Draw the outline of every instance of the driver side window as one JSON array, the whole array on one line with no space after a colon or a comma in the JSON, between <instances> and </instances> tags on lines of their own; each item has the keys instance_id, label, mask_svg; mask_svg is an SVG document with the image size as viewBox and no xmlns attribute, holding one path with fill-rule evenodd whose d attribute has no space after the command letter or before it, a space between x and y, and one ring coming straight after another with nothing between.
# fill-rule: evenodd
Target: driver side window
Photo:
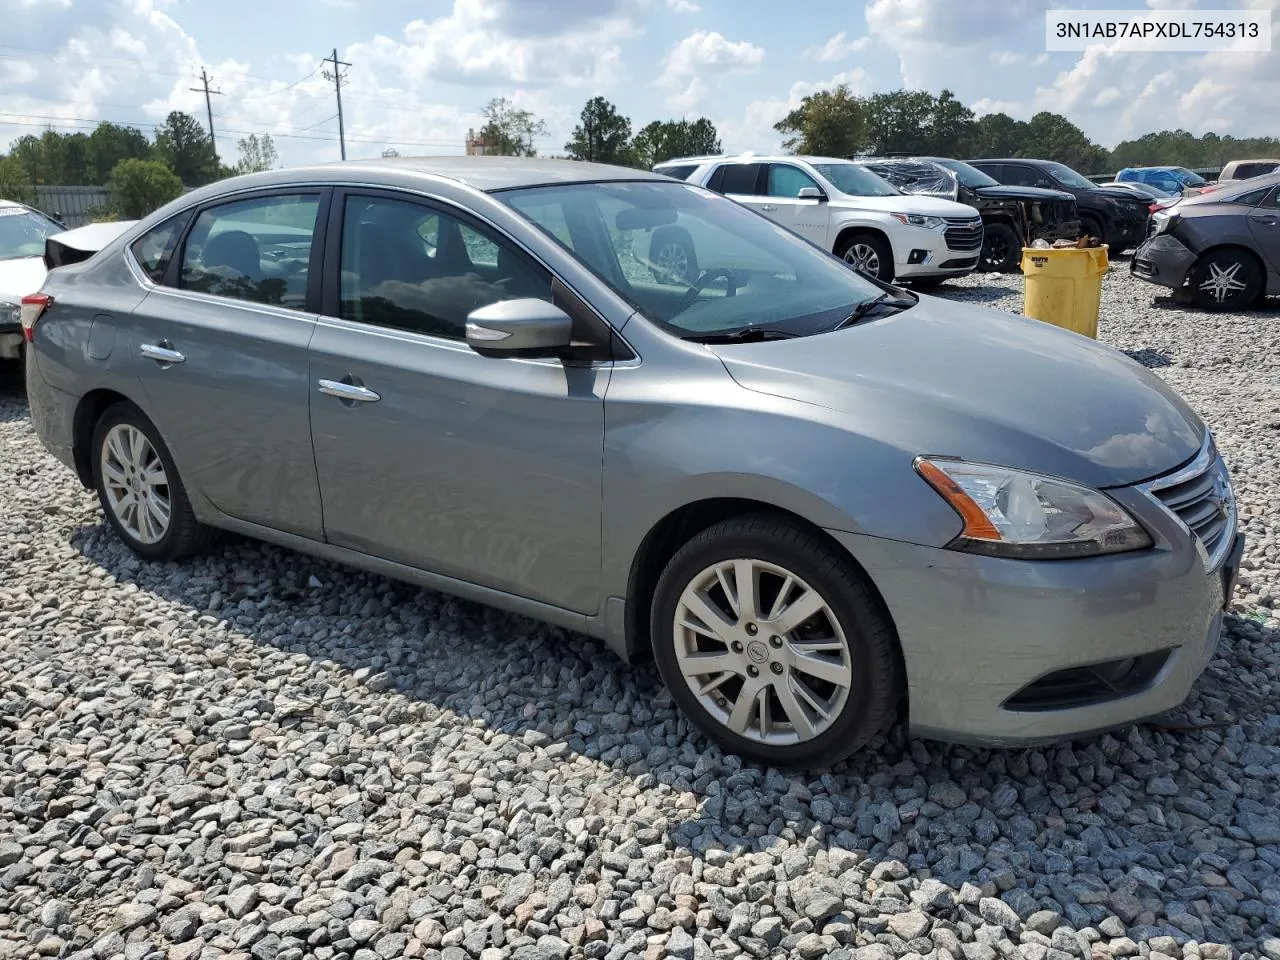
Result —
<instances>
[{"instance_id":1,"label":"driver side window","mask_svg":"<svg viewBox=\"0 0 1280 960\"><path fill-rule=\"evenodd\" d=\"M785 198L798 198L801 189L808 187L818 187L817 183L804 171L796 167L786 164L771 164L768 172L767 195L772 197Z\"/></svg>"}]
</instances>

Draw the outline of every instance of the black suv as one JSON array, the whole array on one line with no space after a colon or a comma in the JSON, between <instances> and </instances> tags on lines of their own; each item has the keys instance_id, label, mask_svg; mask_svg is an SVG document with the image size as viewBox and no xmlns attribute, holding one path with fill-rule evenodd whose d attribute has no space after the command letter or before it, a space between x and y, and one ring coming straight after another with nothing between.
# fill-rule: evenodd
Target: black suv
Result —
<instances>
[{"instance_id":1,"label":"black suv","mask_svg":"<svg viewBox=\"0 0 1280 960\"><path fill-rule=\"evenodd\" d=\"M887 157L858 158L858 162L905 192L942 196L972 206L980 212L984 226L984 238L978 269L990 272L1013 272L1019 269L1022 248L1037 240L1077 239L1081 230L1074 194L1063 190L1001 185L986 174L963 162L949 158L891 156Z\"/></svg>"},{"instance_id":2,"label":"black suv","mask_svg":"<svg viewBox=\"0 0 1280 960\"><path fill-rule=\"evenodd\" d=\"M1103 187L1097 185L1066 165L1052 161L1020 158L971 160L969 164L1003 184L1064 190L1074 194L1084 233L1103 239L1113 253L1120 253L1140 245L1147 233L1149 201L1123 188Z\"/></svg>"}]
</instances>

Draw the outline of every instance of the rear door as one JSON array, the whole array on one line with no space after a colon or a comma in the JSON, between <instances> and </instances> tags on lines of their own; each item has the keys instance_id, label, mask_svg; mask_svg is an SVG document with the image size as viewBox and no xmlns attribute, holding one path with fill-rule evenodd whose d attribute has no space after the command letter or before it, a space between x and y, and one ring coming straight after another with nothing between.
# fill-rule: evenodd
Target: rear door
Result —
<instances>
[{"instance_id":1,"label":"rear door","mask_svg":"<svg viewBox=\"0 0 1280 960\"><path fill-rule=\"evenodd\" d=\"M829 249L828 241L830 230L830 205L824 201L814 198L799 198L799 192L805 188L815 188L825 196L825 192L813 177L797 165L785 163L769 163L763 201L759 208L777 222L824 250Z\"/></svg>"},{"instance_id":2,"label":"rear door","mask_svg":"<svg viewBox=\"0 0 1280 960\"><path fill-rule=\"evenodd\" d=\"M1251 231L1263 255L1268 260L1271 271L1280 272L1280 188L1274 188L1266 198L1250 213L1248 218Z\"/></svg>"},{"instance_id":3,"label":"rear door","mask_svg":"<svg viewBox=\"0 0 1280 960\"><path fill-rule=\"evenodd\" d=\"M196 211L170 263L150 265L146 248L133 251L143 269L163 269L162 280L133 312L128 334L149 415L170 447L185 481L227 516L314 539L322 537L320 501L308 420L307 348L316 324L320 243L313 242L327 212L327 188L272 189L207 205Z\"/></svg>"}]
</instances>

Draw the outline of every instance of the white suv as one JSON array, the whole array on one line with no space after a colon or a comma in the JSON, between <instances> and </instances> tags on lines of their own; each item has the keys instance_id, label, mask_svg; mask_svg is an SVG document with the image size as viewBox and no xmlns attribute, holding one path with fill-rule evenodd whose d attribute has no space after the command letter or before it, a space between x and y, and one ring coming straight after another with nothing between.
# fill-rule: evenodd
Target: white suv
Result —
<instances>
[{"instance_id":1,"label":"white suv","mask_svg":"<svg viewBox=\"0 0 1280 960\"><path fill-rule=\"evenodd\" d=\"M674 159L654 166L652 170L709 188L751 208L882 281L907 280L928 283L966 274L976 268L984 237L981 215L972 206L939 198L905 194L864 167L849 160L785 155L765 156L746 154L737 157L715 156ZM685 279L684 273L696 273L695 245L670 228L655 246L651 258L666 271Z\"/></svg>"}]
</instances>

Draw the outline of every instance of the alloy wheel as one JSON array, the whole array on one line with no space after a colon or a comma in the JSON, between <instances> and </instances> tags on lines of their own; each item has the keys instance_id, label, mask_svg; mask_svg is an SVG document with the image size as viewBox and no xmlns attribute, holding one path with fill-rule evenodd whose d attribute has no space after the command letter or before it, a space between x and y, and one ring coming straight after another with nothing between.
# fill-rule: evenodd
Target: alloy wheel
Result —
<instances>
[{"instance_id":1,"label":"alloy wheel","mask_svg":"<svg viewBox=\"0 0 1280 960\"><path fill-rule=\"evenodd\" d=\"M120 423L111 428L103 441L100 457L101 476L108 506L121 526L131 536L143 544L154 544L163 539L169 528L172 509L168 479L160 456L142 431L129 423Z\"/></svg>"},{"instance_id":2,"label":"alloy wheel","mask_svg":"<svg viewBox=\"0 0 1280 960\"><path fill-rule=\"evenodd\" d=\"M880 277L880 258L876 250L868 244L860 242L855 242L846 250L844 260L873 277Z\"/></svg>"},{"instance_id":3,"label":"alloy wheel","mask_svg":"<svg viewBox=\"0 0 1280 960\"><path fill-rule=\"evenodd\" d=\"M851 657L845 635L831 606L814 588L783 566L755 559L740 558L714 563L692 579L680 595L674 618L675 655L683 680L708 714L733 733L752 741L773 746L806 742L823 734L837 720L846 705L853 683Z\"/></svg>"},{"instance_id":4,"label":"alloy wheel","mask_svg":"<svg viewBox=\"0 0 1280 960\"><path fill-rule=\"evenodd\" d=\"M659 246L654 262L659 272L664 276L677 281L689 281L689 259L687 251L683 245L673 240Z\"/></svg>"},{"instance_id":5,"label":"alloy wheel","mask_svg":"<svg viewBox=\"0 0 1280 960\"><path fill-rule=\"evenodd\" d=\"M1209 263L1207 276L1200 282L1200 290L1220 304L1226 301L1236 294L1246 289L1247 283L1239 277L1245 267L1239 260L1229 264Z\"/></svg>"}]
</instances>

